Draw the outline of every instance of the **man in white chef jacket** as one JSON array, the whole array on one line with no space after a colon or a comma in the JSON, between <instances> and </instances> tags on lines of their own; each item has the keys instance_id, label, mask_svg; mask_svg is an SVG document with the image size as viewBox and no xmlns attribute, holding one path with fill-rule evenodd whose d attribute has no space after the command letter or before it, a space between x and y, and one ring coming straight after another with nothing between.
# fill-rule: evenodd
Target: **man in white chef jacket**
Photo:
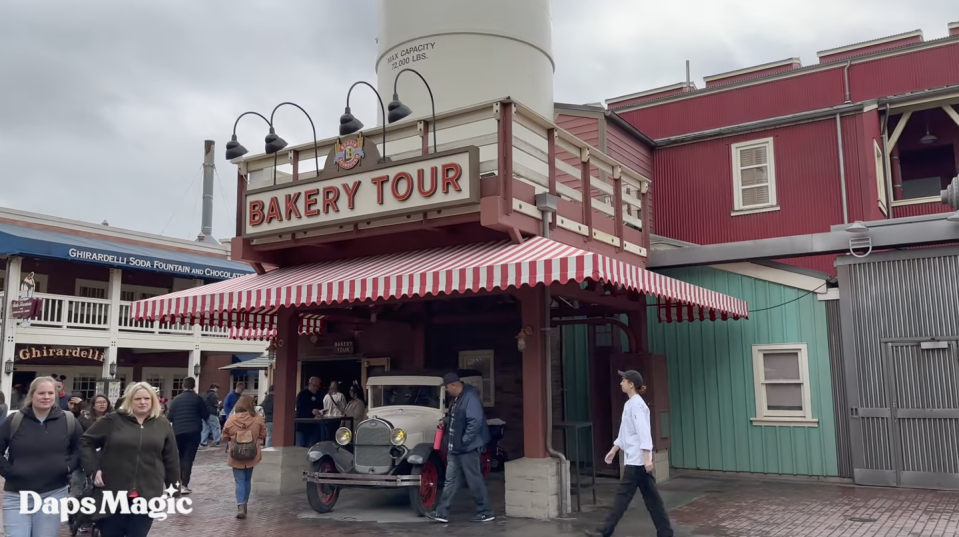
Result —
<instances>
[{"instance_id":1,"label":"man in white chef jacket","mask_svg":"<svg viewBox=\"0 0 959 537\"><path fill-rule=\"evenodd\" d=\"M617 371L622 378L621 388L628 398L624 408L619 433L611 449L605 457L606 464L613 464L619 451L624 451L625 471L618 491L616 495L612 511L599 529L586 531L587 535L607 537L611 536L638 489L642 495L647 509L657 530L657 537L673 537L673 531L661 497L656 487L653 471L653 446L650 422L650 410L640 394L646 391L642 376L635 370Z\"/></svg>"}]
</instances>

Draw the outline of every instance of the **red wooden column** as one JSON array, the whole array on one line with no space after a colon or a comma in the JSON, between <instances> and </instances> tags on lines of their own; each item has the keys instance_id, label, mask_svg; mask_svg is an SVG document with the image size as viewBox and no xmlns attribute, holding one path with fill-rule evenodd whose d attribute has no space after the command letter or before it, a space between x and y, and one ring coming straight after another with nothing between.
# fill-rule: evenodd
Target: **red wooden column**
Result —
<instances>
[{"instance_id":1,"label":"red wooden column","mask_svg":"<svg viewBox=\"0 0 959 537\"><path fill-rule=\"evenodd\" d=\"M524 457L529 458L547 458L546 443L546 398L545 371L548 366L545 355L545 340L542 328L545 324L545 286L538 285L534 288L525 287L517 291L521 301L522 327L532 329L532 334L526 338L525 349L522 354L522 364Z\"/></svg>"},{"instance_id":2,"label":"red wooden column","mask_svg":"<svg viewBox=\"0 0 959 537\"><path fill-rule=\"evenodd\" d=\"M298 351L298 325L299 317L295 310L288 308L283 308L278 313L278 322L276 359L274 371L274 393L275 400L273 445L277 447L287 447L295 445L295 425L294 421L296 397L298 393L297 381Z\"/></svg>"}]
</instances>

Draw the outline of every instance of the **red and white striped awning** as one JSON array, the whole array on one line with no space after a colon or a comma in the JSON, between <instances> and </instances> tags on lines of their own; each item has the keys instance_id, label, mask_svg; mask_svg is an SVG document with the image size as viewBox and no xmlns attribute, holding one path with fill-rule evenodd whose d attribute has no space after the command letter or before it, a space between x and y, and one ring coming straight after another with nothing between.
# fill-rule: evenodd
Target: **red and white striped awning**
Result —
<instances>
[{"instance_id":1,"label":"red and white striped awning","mask_svg":"<svg viewBox=\"0 0 959 537\"><path fill-rule=\"evenodd\" d=\"M232 326L230 329L229 338L232 339L258 341L272 341L276 336L278 332L276 328L261 328ZM305 335L322 332L324 316L309 314L302 314L300 320L299 335Z\"/></svg>"},{"instance_id":2,"label":"red and white striped awning","mask_svg":"<svg viewBox=\"0 0 959 537\"><path fill-rule=\"evenodd\" d=\"M658 274L624 262L541 237L533 237L520 244L503 241L420 250L281 268L262 275L254 274L136 302L130 307L133 319L164 320L247 328L276 329L276 311L282 307L299 307L395 298L473 292L531 285L591 280L609 283L685 306L693 318L710 319L748 317L748 307L745 301Z\"/></svg>"}]
</instances>

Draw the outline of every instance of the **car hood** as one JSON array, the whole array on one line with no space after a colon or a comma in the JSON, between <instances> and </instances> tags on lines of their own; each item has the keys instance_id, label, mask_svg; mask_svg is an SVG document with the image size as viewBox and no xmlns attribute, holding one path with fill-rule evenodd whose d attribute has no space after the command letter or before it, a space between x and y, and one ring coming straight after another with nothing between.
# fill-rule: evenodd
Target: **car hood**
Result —
<instances>
[{"instance_id":1,"label":"car hood","mask_svg":"<svg viewBox=\"0 0 959 537\"><path fill-rule=\"evenodd\" d=\"M432 443L433 441L438 422L444 414L438 409L433 409L425 407L409 406L392 406L369 409L369 418L380 418L388 421L396 428L403 429L407 434L406 447L411 449L420 443Z\"/></svg>"}]
</instances>

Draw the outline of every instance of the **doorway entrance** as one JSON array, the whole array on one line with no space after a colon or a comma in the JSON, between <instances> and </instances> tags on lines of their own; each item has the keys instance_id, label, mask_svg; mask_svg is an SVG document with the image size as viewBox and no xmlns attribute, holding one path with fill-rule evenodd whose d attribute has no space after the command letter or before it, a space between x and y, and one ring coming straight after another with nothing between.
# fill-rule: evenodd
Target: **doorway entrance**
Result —
<instances>
[{"instance_id":1,"label":"doorway entrance","mask_svg":"<svg viewBox=\"0 0 959 537\"><path fill-rule=\"evenodd\" d=\"M959 490L959 433L959 342L952 340L887 340L882 342L884 371L868 372L876 378L876 389L871 393L860 393L860 406L853 409L852 421L861 434L862 453L854 471L857 484L952 490Z\"/></svg>"}]
</instances>

